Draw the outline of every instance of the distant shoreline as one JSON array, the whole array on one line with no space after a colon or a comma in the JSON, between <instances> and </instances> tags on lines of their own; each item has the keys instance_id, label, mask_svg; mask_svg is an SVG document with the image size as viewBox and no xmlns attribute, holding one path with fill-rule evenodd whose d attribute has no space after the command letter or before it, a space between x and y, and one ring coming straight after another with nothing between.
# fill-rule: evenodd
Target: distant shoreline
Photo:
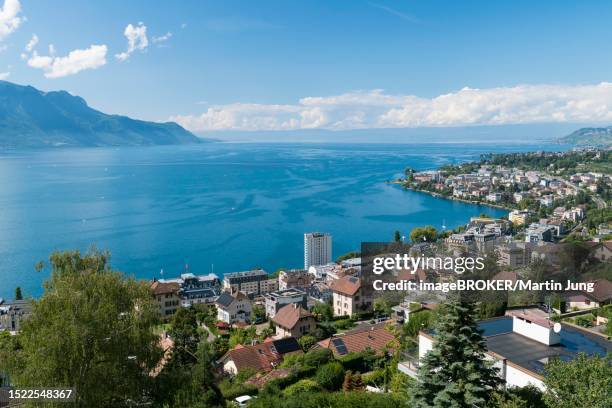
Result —
<instances>
[{"instance_id":1,"label":"distant shoreline","mask_svg":"<svg viewBox=\"0 0 612 408\"><path fill-rule=\"evenodd\" d=\"M468 204L473 204L485 206L493 208L505 210L510 212L514 209L503 206L490 203L483 202L452 197L447 196L437 193L411 187L407 186L402 182L397 180L395 181L387 181L387 184L393 184L402 186L404 189L422 193L438 198L447 199L445 200L462 202Z\"/></svg>"}]
</instances>

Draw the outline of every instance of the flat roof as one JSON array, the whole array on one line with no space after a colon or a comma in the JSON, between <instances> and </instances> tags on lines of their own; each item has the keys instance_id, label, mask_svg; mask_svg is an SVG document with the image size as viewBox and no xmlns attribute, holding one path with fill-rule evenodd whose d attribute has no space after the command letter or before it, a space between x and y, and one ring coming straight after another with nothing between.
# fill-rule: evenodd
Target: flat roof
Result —
<instances>
[{"instance_id":1,"label":"flat roof","mask_svg":"<svg viewBox=\"0 0 612 408\"><path fill-rule=\"evenodd\" d=\"M549 346L512 331L512 316L489 319L479 322L479 326L483 331L489 352L498 355L497 357L505 358L508 362L537 375L541 375L545 365L551 357L558 357L565 361L573 360L581 352L590 356L597 355L604 357L607 353L612 352L612 343L604 338L586 331L562 324L562 329L560 333L560 344ZM430 337L434 334L430 330L423 333Z\"/></svg>"}]
</instances>

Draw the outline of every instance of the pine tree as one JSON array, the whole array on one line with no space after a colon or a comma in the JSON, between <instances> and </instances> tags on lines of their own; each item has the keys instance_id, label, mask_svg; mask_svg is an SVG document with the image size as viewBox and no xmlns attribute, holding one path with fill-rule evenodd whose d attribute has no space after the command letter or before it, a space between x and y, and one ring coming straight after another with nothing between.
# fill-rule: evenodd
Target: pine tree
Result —
<instances>
[{"instance_id":1,"label":"pine tree","mask_svg":"<svg viewBox=\"0 0 612 408\"><path fill-rule=\"evenodd\" d=\"M21 288L18 285L15 290L15 300L21 300L23 299L22 292Z\"/></svg>"},{"instance_id":2,"label":"pine tree","mask_svg":"<svg viewBox=\"0 0 612 408\"><path fill-rule=\"evenodd\" d=\"M413 394L417 407L465 407L484 406L492 389L501 383L496 371L485 359L486 346L485 341L474 319L475 312L473 303L457 300L453 300L446 304L437 324L435 338L432 350L423 357L418 374L418 380Z\"/></svg>"}]
</instances>

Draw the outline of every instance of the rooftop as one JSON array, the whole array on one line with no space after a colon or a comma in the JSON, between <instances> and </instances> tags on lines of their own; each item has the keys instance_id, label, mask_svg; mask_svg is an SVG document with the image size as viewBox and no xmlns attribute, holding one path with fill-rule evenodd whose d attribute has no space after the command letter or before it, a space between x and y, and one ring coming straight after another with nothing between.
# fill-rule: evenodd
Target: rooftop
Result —
<instances>
[{"instance_id":1,"label":"rooftop","mask_svg":"<svg viewBox=\"0 0 612 408\"><path fill-rule=\"evenodd\" d=\"M367 349L371 349L379 355L382 354L386 347L395 345L396 340L394 334L387 330L386 323L374 326L360 328L347 332L341 335L334 336L323 340L316 343L320 347L329 349L337 356L365 351Z\"/></svg>"},{"instance_id":2,"label":"rooftop","mask_svg":"<svg viewBox=\"0 0 612 408\"><path fill-rule=\"evenodd\" d=\"M346 296L353 296L357 293L361 286L361 282L360 278L355 277L351 276L344 276L331 284L332 291L342 294Z\"/></svg>"},{"instance_id":3,"label":"rooftop","mask_svg":"<svg viewBox=\"0 0 612 408\"><path fill-rule=\"evenodd\" d=\"M612 343L599 336L564 324L560 332L560 344L551 346L535 341L513 331L513 324L511 315L502 317L490 319L479 322L479 326L485 337L489 354L496 354L498 358L505 358L509 363L540 376L546 362L553 357L558 357L566 361L572 360L580 352L590 355L596 355L605 356L607 352L612 352ZM431 332L423 334L431 337Z\"/></svg>"},{"instance_id":4,"label":"rooftop","mask_svg":"<svg viewBox=\"0 0 612 408\"><path fill-rule=\"evenodd\" d=\"M312 317L312 314L299 305L297 304L289 304L282 307L275 315L273 319L274 323L284 328L289 329L293 329L300 320L305 318Z\"/></svg>"}]
</instances>

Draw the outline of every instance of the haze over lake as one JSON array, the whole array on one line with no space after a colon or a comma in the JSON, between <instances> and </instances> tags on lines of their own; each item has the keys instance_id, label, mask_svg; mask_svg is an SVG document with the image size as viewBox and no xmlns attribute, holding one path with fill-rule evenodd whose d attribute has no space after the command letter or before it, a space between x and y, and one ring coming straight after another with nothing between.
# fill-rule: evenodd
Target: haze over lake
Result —
<instances>
[{"instance_id":1,"label":"haze over lake","mask_svg":"<svg viewBox=\"0 0 612 408\"><path fill-rule=\"evenodd\" d=\"M49 274L48 268L39 273L34 272L34 264L54 251L78 248L84 250L91 244L111 251L113 267L139 278L160 277L161 268L167 278L183 273L186 263L195 274L232 272L258 267L273 271L281 267L303 267L303 232L323 231L332 233L334 257L359 248L361 241L390 240L396 229L407 235L412 227L431 224L440 229L443 223L452 228L483 212L495 216L505 215L506 211L440 199L388 185L385 181L398 177L406 166L421 170L478 158L481 153L538 150L547 147L540 145L382 144L286 144L212 143L203 145L136 148L68 149L0 152L0 297L12 298L15 286L21 286L25 294L37 296L42 293L41 283Z\"/></svg>"}]
</instances>

